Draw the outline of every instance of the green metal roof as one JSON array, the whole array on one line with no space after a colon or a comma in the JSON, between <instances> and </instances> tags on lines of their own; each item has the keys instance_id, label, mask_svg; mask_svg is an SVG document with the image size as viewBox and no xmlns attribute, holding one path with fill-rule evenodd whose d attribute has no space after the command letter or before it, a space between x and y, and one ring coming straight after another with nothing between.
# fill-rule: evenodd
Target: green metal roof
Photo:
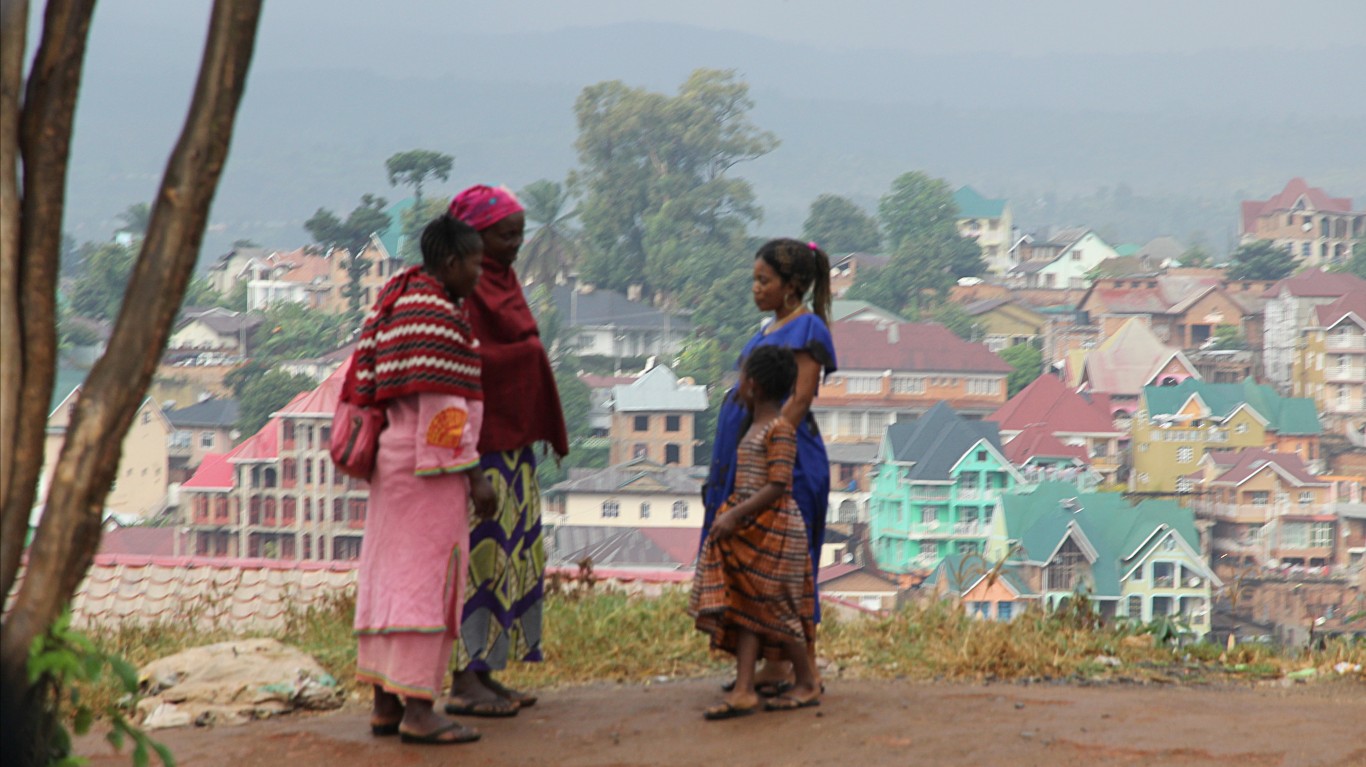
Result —
<instances>
[{"instance_id":1,"label":"green metal roof","mask_svg":"<svg viewBox=\"0 0 1366 767\"><path fill-rule=\"evenodd\" d=\"M1150 415L1168 415L1177 413L1193 395L1198 395L1214 417L1224 419L1245 404L1268 422L1268 429L1282 435L1320 435L1323 431L1312 398L1281 397L1272 387L1255 383L1251 378L1239 383L1212 383L1190 379L1173 386L1145 386L1143 394L1146 409Z\"/></svg>"},{"instance_id":2,"label":"green metal roof","mask_svg":"<svg viewBox=\"0 0 1366 767\"><path fill-rule=\"evenodd\" d=\"M393 203L385 212L390 218L390 225L385 229L377 233L377 238L385 249L390 258L400 258L400 250L403 238L402 233L402 222L404 214L414 206L414 198L408 197Z\"/></svg>"},{"instance_id":3,"label":"green metal roof","mask_svg":"<svg viewBox=\"0 0 1366 767\"><path fill-rule=\"evenodd\" d=\"M959 218L999 218L1003 216L1007 200L1002 199L998 200L985 198L970 187L964 186L954 193L954 200L959 210Z\"/></svg>"},{"instance_id":4,"label":"green metal roof","mask_svg":"<svg viewBox=\"0 0 1366 767\"><path fill-rule=\"evenodd\" d=\"M1174 531L1195 551L1200 549L1193 513L1171 499L1147 499L1132 507L1120 493L1078 493L1074 484L1047 481L1028 491L1003 494L1000 507L1008 538L1019 541L1023 549L1014 556L1036 562L1046 561L1072 529L1096 551L1097 559L1092 568L1095 597L1117 598L1122 594L1121 577L1161 538L1165 528Z\"/></svg>"}]
</instances>

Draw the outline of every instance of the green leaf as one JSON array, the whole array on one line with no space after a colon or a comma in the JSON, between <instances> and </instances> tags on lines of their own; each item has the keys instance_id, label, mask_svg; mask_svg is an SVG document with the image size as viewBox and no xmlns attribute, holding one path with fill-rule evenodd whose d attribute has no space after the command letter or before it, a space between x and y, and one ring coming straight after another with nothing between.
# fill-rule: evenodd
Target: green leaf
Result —
<instances>
[{"instance_id":1,"label":"green leaf","mask_svg":"<svg viewBox=\"0 0 1366 767\"><path fill-rule=\"evenodd\" d=\"M94 717L93 712L89 707L84 706L77 708L74 720L73 729L77 735L83 735L88 732L93 722Z\"/></svg>"},{"instance_id":2,"label":"green leaf","mask_svg":"<svg viewBox=\"0 0 1366 767\"><path fill-rule=\"evenodd\" d=\"M124 690L129 693L136 693L139 687L137 670L123 658L110 655L108 659L111 668L119 679Z\"/></svg>"},{"instance_id":3,"label":"green leaf","mask_svg":"<svg viewBox=\"0 0 1366 767\"><path fill-rule=\"evenodd\" d=\"M126 732L122 728L115 726L106 736L106 738L116 751L121 751L123 746Z\"/></svg>"},{"instance_id":4,"label":"green leaf","mask_svg":"<svg viewBox=\"0 0 1366 767\"><path fill-rule=\"evenodd\" d=\"M174 756L168 747L161 743L154 740L149 740L152 747L156 752L165 767L176 767L177 762Z\"/></svg>"}]
</instances>

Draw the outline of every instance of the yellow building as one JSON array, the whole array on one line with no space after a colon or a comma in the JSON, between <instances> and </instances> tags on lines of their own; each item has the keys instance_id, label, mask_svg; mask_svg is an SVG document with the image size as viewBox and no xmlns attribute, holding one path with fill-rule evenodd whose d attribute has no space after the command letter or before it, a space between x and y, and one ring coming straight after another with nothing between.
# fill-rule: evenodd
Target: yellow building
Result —
<instances>
[{"instance_id":1,"label":"yellow building","mask_svg":"<svg viewBox=\"0 0 1366 767\"><path fill-rule=\"evenodd\" d=\"M1294 350L1291 389L1296 396L1312 398L1326 421L1334 423L1358 423L1366 414L1366 288L1355 288L1330 304L1313 307L1309 322L1302 331L1302 342Z\"/></svg>"}]
</instances>

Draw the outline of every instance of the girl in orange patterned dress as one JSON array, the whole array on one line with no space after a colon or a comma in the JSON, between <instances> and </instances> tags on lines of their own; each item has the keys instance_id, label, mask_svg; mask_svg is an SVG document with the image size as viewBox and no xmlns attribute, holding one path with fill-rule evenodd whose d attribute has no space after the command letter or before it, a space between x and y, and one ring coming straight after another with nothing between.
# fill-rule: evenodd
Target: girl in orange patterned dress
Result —
<instances>
[{"instance_id":1,"label":"girl in orange patterned dress","mask_svg":"<svg viewBox=\"0 0 1366 767\"><path fill-rule=\"evenodd\" d=\"M796 376L796 363L792 350L774 346L757 347L744 362L737 395L750 413L750 421L737 448L735 490L718 512L699 556L689 608L699 630L710 635L712 648L736 655L736 682L721 704L703 712L707 720L726 719L755 713L761 704L754 687L754 669L758 657L792 661L797 682L790 690L764 703L765 710L788 710L819 705L819 690L806 644L813 635L814 589L805 525L791 493L792 472L797 448L794 427L781 417L782 402L791 392Z\"/></svg>"}]
</instances>

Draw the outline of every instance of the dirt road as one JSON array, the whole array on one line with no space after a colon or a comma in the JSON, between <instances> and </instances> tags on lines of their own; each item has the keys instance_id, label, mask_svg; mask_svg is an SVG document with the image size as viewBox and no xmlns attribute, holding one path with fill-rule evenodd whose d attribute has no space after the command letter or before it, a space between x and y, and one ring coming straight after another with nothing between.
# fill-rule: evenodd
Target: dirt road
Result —
<instances>
[{"instance_id":1,"label":"dirt road","mask_svg":"<svg viewBox=\"0 0 1366 767\"><path fill-rule=\"evenodd\" d=\"M716 698L718 680L690 680L643 686L575 687L546 694L538 705L506 720L466 720L484 732L483 740L471 745L435 747L400 744L396 739L370 736L366 707L358 704L328 714L287 716L233 728L165 730L156 733L186 767L240 767L246 765L286 765L290 767L357 767L375 765L678 767L734 763L762 767L796 765L992 767L1155 765L1179 767L1366 767L1366 683L1342 682L1288 687L1204 687L926 684L837 680L832 683L821 707L794 712L760 714L724 722L703 722L699 712ZM108 745L88 736L78 746L96 767L130 764L127 755L110 757Z\"/></svg>"}]
</instances>

